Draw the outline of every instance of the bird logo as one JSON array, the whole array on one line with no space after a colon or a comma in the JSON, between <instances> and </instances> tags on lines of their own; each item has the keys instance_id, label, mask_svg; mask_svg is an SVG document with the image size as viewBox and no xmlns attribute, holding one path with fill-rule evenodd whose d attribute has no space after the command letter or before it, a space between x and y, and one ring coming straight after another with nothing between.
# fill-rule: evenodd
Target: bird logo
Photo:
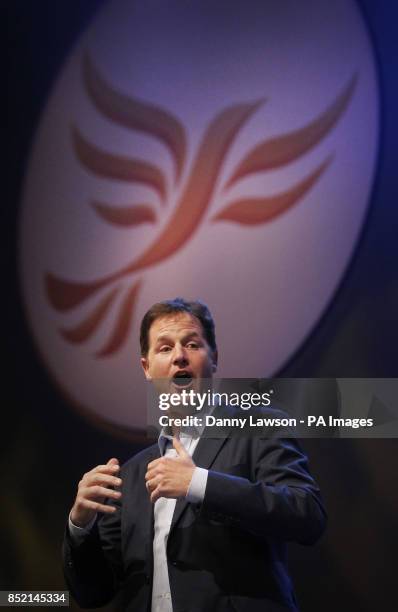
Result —
<instances>
[{"instance_id":1,"label":"bird logo","mask_svg":"<svg viewBox=\"0 0 398 612\"><path fill-rule=\"evenodd\" d=\"M46 296L51 306L59 315L76 309L90 299L92 308L77 324L66 328L60 321L59 332L65 341L73 345L84 344L96 333L114 303L118 302L114 321L109 336L93 356L97 359L109 358L119 351L128 338L140 289L151 269L183 249L205 222L205 217L208 212L206 223L235 223L248 232L251 227L270 222L296 206L327 170L333 159L333 151L309 173L285 191L270 196L231 198L230 192L242 179L285 166L305 155L328 135L340 119L352 99L359 76L355 73L325 109L311 121L298 129L262 140L247 152L221 185L222 208L212 214L215 188L228 153L242 129L256 112L268 102L266 98L247 101L236 101L218 110L205 128L194 156L189 174L183 178L188 149L187 132L181 121L168 110L116 90L101 73L88 53L81 59L84 89L90 101L103 117L131 132L140 132L156 139L166 147L172 159L174 172L172 183L168 186L164 170L149 161L110 153L89 141L80 126L71 126L71 144L76 158L85 170L98 179L114 179L131 185L140 184L147 186L161 199L160 213L165 215L173 202L175 207L150 244L130 262L109 274L83 282L65 278L50 270L44 272L44 285ZM154 203L138 202L130 206L117 206L108 202L94 200L89 203L103 223L126 229L144 224L161 225L158 211Z\"/></svg>"}]
</instances>

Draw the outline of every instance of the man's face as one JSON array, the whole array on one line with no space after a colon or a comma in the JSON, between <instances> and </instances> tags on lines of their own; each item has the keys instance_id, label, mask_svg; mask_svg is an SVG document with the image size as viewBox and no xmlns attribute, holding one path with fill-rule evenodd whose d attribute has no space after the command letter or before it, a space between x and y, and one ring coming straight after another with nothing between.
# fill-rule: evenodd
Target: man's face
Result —
<instances>
[{"instance_id":1,"label":"man's face","mask_svg":"<svg viewBox=\"0 0 398 612\"><path fill-rule=\"evenodd\" d=\"M184 388L199 391L201 379L211 378L216 369L216 355L211 349L205 337L201 323L196 317L186 313L178 313L156 319L151 326L149 332L149 349L146 357L140 358L147 380L160 379L167 379L168 392L177 392Z\"/></svg>"}]
</instances>

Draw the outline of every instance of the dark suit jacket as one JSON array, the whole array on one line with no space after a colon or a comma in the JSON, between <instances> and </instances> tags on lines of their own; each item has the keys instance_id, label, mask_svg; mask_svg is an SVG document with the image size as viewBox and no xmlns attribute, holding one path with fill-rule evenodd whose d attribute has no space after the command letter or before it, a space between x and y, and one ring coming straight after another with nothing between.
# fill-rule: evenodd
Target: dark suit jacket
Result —
<instances>
[{"instance_id":1,"label":"dark suit jacket","mask_svg":"<svg viewBox=\"0 0 398 612\"><path fill-rule=\"evenodd\" d=\"M167 544L168 567L174 612L280 612L297 609L293 591L286 565L286 541L295 541L305 544L315 543L324 530L326 519L318 488L308 471L307 461L295 440L274 435L267 438L251 438L233 437L227 439L201 438L192 457L196 465L209 469L205 498L201 505L190 504L183 499L177 500ZM112 515L103 515L84 543L74 548L67 530L64 542L64 563L65 575L72 594L82 607L102 606L119 593L118 609L139 612L150 612L153 566L153 509L146 490L144 478L148 463L160 455L157 444L137 454L122 467L123 495L119 510Z\"/></svg>"}]
</instances>

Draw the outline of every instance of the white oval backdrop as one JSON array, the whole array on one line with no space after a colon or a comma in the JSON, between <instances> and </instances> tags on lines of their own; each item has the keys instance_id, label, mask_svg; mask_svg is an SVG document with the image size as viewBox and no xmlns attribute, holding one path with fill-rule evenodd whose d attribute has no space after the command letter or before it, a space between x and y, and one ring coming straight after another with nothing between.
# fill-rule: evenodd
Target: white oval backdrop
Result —
<instances>
[{"instance_id":1,"label":"white oval backdrop","mask_svg":"<svg viewBox=\"0 0 398 612\"><path fill-rule=\"evenodd\" d=\"M345 272L364 221L375 171L379 131L377 77L370 39L356 3L345 0L294 3L288 2L133 2L111 1L99 14L70 55L49 98L36 137L26 178L20 224L20 265L24 300L31 329L47 368L73 403L100 421L132 429L145 427L145 391L139 364L138 336L140 318L153 302L180 295L205 300L215 316L220 354L219 376L252 377L272 375L291 357L323 314Z\"/></svg>"}]
</instances>

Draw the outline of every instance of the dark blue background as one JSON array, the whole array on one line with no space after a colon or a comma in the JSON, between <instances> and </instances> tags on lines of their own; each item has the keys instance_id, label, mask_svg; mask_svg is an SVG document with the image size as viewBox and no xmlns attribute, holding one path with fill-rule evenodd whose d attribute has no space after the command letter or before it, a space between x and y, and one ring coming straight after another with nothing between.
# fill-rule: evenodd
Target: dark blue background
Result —
<instances>
[{"instance_id":1,"label":"dark blue background","mask_svg":"<svg viewBox=\"0 0 398 612\"><path fill-rule=\"evenodd\" d=\"M1 466L3 474L0 511L2 561L0 572L0 589L47 589L63 588L59 551L65 519L73 499L75 485L83 472L110 455L126 460L138 448L130 442L92 428L68 407L51 382L36 353L24 319L17 274L18 212L22 180L41 111L57 74L71 47L104 0L64 1L39 0L3 4L2 13L7 18L8 118L2 123L9 144L3 144L9 185L2 202L4 251L3 296L7 306L2 320L6 338L3 380ZM339 290L316 330L281 373L286 376L359 377L397 377L398 249L398 78L398 5L394 2L362 0L360 4L373 39L379 66L382 103L382 133L378 170L368 217L358 248ZM293 551L292 567L303 611L362 610L392 610L396 601L395 573L397 552L392 539L397 532L398 501L396 491L397 441L306 440L304 444L312 459L312 468L321 485L330 515L328 534L315 549Z\"/></svg>"}]
</instances>

